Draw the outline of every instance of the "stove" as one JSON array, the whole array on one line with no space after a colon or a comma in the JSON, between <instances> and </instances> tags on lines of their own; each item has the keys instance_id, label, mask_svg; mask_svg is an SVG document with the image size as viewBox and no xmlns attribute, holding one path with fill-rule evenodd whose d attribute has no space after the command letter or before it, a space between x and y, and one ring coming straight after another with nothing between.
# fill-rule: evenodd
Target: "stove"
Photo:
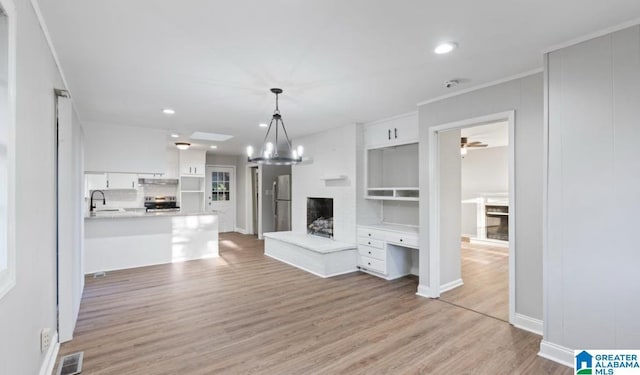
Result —
<instances>
[{"instance_id":1,"label":"stove","mask_svg":"<svg viewBox=\"0 0 640 375\"><path fill-rule=\"evenodd\" d=\"M176 211L180 211L180 207L177 205L176 196L144 196L144 205L147 212L157 212Z\"/></svg>"}]
</instances>

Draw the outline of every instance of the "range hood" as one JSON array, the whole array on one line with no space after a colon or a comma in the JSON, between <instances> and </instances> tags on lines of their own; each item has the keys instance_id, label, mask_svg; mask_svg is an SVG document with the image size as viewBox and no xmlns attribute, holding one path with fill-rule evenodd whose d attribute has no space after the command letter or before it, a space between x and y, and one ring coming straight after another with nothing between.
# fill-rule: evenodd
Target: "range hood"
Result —
<instances>
[{"instance_id":1,"label":"range hood","mask_svg":"<svg viewBox=\"0 0 640 375\"><path fill-rule=\"evenodd\" d=\"M138 184L143 185L178 185L178 179L168 179L146 178L139 178L138 180Z\"/></svg>"}]
</instances>

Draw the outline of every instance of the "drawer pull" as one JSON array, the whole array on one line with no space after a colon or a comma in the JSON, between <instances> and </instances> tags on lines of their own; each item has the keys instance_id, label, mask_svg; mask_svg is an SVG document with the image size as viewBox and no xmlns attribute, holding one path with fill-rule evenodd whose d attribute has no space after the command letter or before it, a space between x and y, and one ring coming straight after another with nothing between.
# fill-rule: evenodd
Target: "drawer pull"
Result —
<instances>
[{"instance_id":1,"label":"drawer pull","mask_svg":"<svg viewBox=\"0 0 640 375\"><path fill-rule=\"evenodd\" d=\"M371 251L367 252L370 254L371 254Z\"/></svg>"},{"instance_id":2,"label":"drawer pull","mask_svg":"<svg viewBox=\"0 0 640 375\"><path fill-rule=\"evenodd\" d=\"M371 264L369 261L368 263L369 267Z\"/></svg>"},{"instance_id":3,"label":"drawer pull","mask_svg":"<svg viewBox=\"0 0 640 375\"><path fill-rule=\"evenodd\" d=\"M403 242L403 239L401 237L400 242Z\"/></svg>"},{"instance_id":4,"label":"drawer pull","mask_svg":"<svg viewBox=\"0 0 640 375\"><path fill-rule=\"evenodd\" d=\"M369 238L371 235L371 233L368 233Z\"/></svg>"},{"instance_id":5,"label":"drawer pull","mask_svg":"<svg viewBox=\"0 0 640 375\"><path fill-rule=\"evenodd\" d=\"M371 243L372 242L368 241L368 245L371 245Z\"/></svg>"}]
</instances>

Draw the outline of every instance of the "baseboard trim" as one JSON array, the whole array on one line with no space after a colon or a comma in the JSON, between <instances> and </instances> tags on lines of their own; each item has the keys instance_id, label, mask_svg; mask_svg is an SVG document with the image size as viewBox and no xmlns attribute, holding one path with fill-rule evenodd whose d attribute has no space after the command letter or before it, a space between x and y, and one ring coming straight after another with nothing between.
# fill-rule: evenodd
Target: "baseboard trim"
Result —
<instances>
[{"instance_id":1,"label":"baseboard trim","mask_svg":"<svg viewBox=\"0 0 640 375\"><path fill-rule=\"evenodd\" d=\"M264 255L268 256L269 257L278 261L294 267L309 273L322 278L328 278L342 275L360 271L358 268L354 268L354 269L336 273L325 275L316 272L292 263L288 261L279 258L270 254L265 253Z\"/></svg>"},{"instance_id":2,"label":"baseboard trim","mask_svg":"<svg viewBox=\"0 0 640 375\"><path fill-rule=\"evenodd\" d=\"M543 335L543 321L538 319L532 318L528 316L516 313L514 319L513 325L517 328L522 329L541 336Z\"/></svg>"},{"instance_id":3,"label":"baseboard trim","mask_svg":"<svg viewBox=\"0 0 640 375\"><path fill-rule=\"evenodd\" d=\"M573 368L574 362L574 351L568 348L543 340L542 339L540 346L539 356L552 361L559 363L568 367Z\"/></svg>"},{"instance_id":4,"label":"baseboard trim","mask_svg":"<svg viewBox=\"0 0 640 375\"><path fill-rule=\"evenodd\" d=\"M234 231L244 235L248 234L248 231L247 230L242 228L236 227Z\"/></svg>"},{"instance_id":5,"label":"baseboard trim","mask_svg":"<svg viewBox=\"0 0 640 375\"><path fill-rule=\"evenodd\" d=\"M58 333L56 332L52 338L51 344L47 352L44 360L39 371L39 375L50 375L53 373L58 353L60 345L58 341Z\"/></svg>"},{"instance_id":6,"label":"baseboard trim","mask_svg":"<svg viewBox=\"0 0 640 375\"><path fill-rule=\"evenodd\" d=\"M442 284L440 287L440 293L443 293L449 291L458 287L464 285L463 281L460 277L460 279L454 280L448 283Z\"/></svg>"},{"instance_id":7,"label":"baseboard trim","mask_svg":"<svg viewBox=\"0 0 640 375\"><path fill-rule=\"evenodd\" d=\"M430 287L423 285L418 285L416 295L427 298L437 298L439 297L435 295Z\"/></svg>"}]
</instances>

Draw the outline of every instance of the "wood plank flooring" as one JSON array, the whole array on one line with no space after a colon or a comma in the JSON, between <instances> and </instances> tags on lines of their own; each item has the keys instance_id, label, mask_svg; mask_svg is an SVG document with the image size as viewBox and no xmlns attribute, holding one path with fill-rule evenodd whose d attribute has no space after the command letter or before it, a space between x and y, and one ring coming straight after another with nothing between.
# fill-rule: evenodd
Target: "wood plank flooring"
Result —
<instances>
[{"instance_id":1,"label":"wood plank flooring","mask_svg":"<svg viewBox=\"0 0 640 375\"><path fill-rule=\"evenodd\" d=\"M462 242L461 249L462 278L464 285L442 294L440 299L463 307L489 315L508 322L509 318L508 263L508 248L466 242Z\"/></svg>"},{"instance_id":2,"label":"wood plank flooring","mask_svg":"<svg viewBox=\"0 0 640 375\"><path fill-rule=\"evenodd\" d=\"M322 279L264 256L262 242L253 237L233 233L220 235L221 258L110 272L103 278L88 278L74 340L61 346L60 355L84 350L84 374L357 374L571 374L570 369L536 356L541 338L495 319L439 301L416 297L417 278L409 277L390 282L362 273L354 273L329 279Z\"/></svg>"}]
</instances>

